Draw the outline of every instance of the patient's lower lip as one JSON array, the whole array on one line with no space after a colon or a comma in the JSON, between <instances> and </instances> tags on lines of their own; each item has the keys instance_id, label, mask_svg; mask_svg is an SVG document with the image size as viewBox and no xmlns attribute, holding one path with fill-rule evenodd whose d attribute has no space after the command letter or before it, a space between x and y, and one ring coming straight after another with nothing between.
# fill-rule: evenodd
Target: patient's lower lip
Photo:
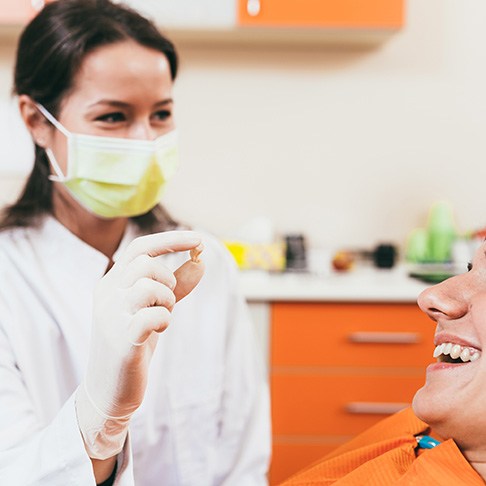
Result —
<instances>
[{"instance_id":1,"label":"patient's lower lip","mask_svg":"<svg viewBox=\"0 0 486 486\"><path fill-rule=\"evenodd\" d=\"M445 370L449 370L456 369L462 367L466 365L470 365L473 363L469 362L457 363L440 362L436 362L431 364L427 366L427 372Z\"/></svg>"}]
</instances>

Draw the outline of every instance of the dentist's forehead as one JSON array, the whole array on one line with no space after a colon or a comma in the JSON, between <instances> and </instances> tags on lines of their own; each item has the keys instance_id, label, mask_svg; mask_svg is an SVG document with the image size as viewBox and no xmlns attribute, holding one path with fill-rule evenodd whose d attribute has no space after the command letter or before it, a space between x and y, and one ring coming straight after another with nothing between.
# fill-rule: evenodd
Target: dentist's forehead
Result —
<instances>
[{"instance_id":1,"label":"dentist's forehead","mask_svg":"<svg viewBox=\"0 0 486 486\"><path fill-rule=\"evenodd\" d=\"M74 77L71 92L67 94L68 99L81 94L95 101L102 98L126 101L124 97L131 93L142 97L156 96L157 101L171 97L172 79L170 64L165 54L157 50L143 46L133 41L123 41L102 46L89 53L85 56L79 69Z\"/></svg>"},{"instance_id":2,"label":"dentist's forehead","mask_svg":"<svg viewBox=\"0 0 486 486\"><path fill-rule=\"evenodd\" d=\"M86 55L75 78L75 83L88 83L92 82L109 84L130 81L142 82L148 79L154 79L160 77L167 77L172 81L170 66L168 59L162 52L143 46L133 41L124 41L100 47ZM152 86L153 91L157 86ZM128 84L127 88L132 87Z\"/></svg>"}]
</instances>

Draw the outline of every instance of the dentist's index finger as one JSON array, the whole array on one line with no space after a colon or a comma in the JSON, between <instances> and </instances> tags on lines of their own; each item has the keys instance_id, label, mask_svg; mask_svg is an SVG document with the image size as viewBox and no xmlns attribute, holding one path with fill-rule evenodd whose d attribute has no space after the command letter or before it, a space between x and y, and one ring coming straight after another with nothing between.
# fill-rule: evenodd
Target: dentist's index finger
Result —
<instances>
[{"instance_id":1,"label":"dentist's index finger","mask_svg":"<svg viewBox=\"0 0 486 486\"><path fill-rule=\"evenodd\" d=\"M139 237L132 241L127 247L125 251L118 261L121 265L126 265L139 256L144 254L153 257L169 253L191 250L201 244L201 237L197 232L190 231L177 230L151 234Z\"/></svg>"}]
</instances>

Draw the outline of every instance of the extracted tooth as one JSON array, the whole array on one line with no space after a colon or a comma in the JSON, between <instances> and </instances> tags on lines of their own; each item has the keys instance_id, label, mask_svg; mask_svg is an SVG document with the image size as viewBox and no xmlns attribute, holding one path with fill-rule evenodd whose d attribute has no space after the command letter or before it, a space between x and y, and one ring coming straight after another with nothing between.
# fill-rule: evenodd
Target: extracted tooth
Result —
<instances>
[{"instance_id":1,"label":"extracted tooth","mask_svg":"<svg viewBox=\"0 0 486 486\"><path fill-rule=\"evenodd\" d=\"M442 353L447 355L450 354L453 347L453 344L451 343L446 343L444 344L444 348L442 352Z\"/></svg>"},{"instance_id":2,"label":"extracted tooth","mask_svg":"<svg viewBox=\"0 0 486 486\"><path fill-rule=\"evenodd\" d=\"M466 362L470 360L471 354L470 350L468 348L464 348L461 353L460 356L461 360L464 362Z\"/></svg>"},{"instance_id":3,"label":"extracted tooth","mask_svg":"<svg viewBox=\"0 0 486 486\"><path fill-rule=\"evenodd\" d=\"M474 352L470 358L471 363L472 362L475 361L480 358L480 353L478 352Z\"/></svg>"},{"instance_id":4,"label":"extracted tooth","mask_svg":"<svg viewBox=\"0 0 486 486\"><path fill-rule=\"evenodd\" d=\"M451 358L456 359L460 356L461 352L461 346L457 344L453 346L451 351L450 354Z\"/></svg>"}]
</instances>

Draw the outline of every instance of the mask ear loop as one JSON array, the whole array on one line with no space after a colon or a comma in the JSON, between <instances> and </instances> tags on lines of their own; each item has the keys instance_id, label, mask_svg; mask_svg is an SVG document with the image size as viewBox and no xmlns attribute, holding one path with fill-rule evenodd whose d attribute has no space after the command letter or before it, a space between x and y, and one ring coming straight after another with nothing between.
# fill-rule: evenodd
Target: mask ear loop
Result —
<instances>
[{"instance_id":1,"label":"mask ear loop","mask_svg":"<svg viewBox=\"0 0 486 486\"><path fill-rule=\"evenodd\" d=\"M49 148L45 148L46 154L56 173L56 175L49 175L48 179L54 182L62 182L66 181L66 177L63 173L51 149ZM44 117L57 129L68 138L72 134L60 123L39 103L34 104Z\"/></svg>"},{"instance_id":2,"label":"mask ear loop","mask_svg":"<svg viewBox=\"0 0 486 486\"><path fill-rule=\"evenodd\" d=\"M66 177L62 172L61 168L58 164L56 159L51 149L47 148L46 150L45 148L46 154L47 156L56 173L56 175L52 175L52 174L48 176L48 179L54 182L65 182L67 178Z\"/></svg>"}]
</instances>

